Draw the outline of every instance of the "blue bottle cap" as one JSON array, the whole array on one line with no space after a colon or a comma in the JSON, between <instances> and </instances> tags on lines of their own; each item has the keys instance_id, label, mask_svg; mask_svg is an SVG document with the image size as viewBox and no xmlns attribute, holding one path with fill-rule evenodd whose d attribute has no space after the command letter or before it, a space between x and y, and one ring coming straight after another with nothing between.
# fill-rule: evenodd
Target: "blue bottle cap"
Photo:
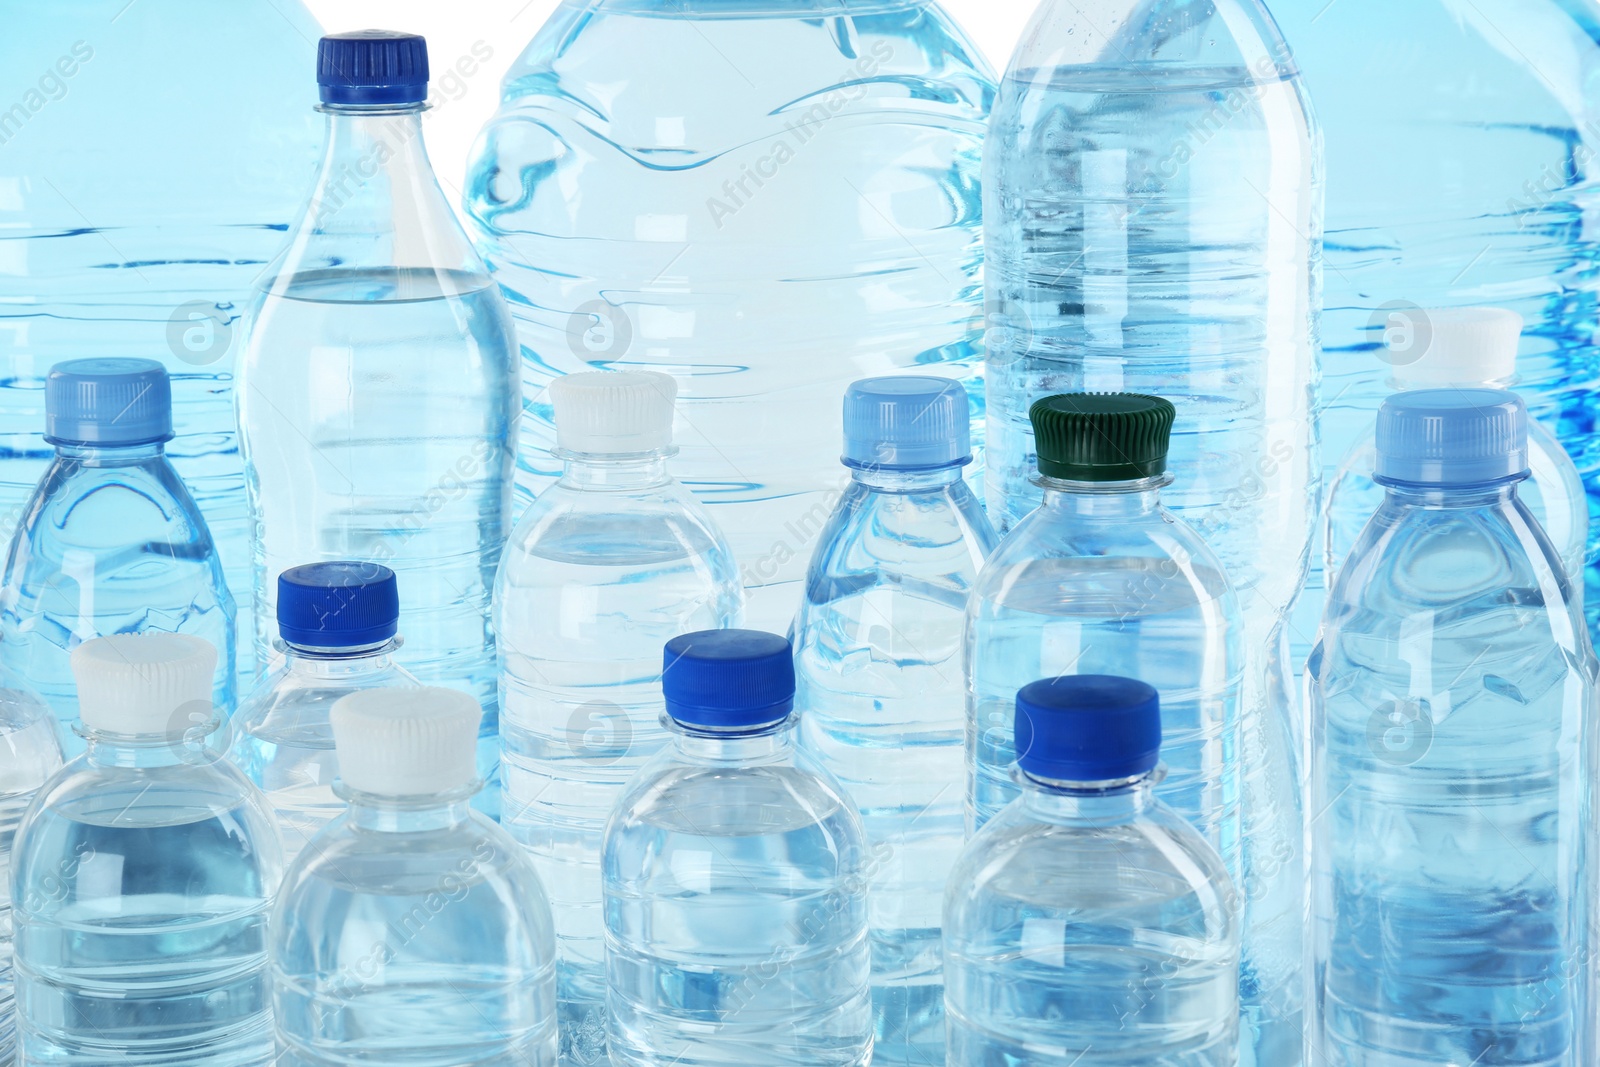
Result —
<instances>
[{"instance_id":1,"label":"blue bottle cap","mask_svg":"<svg viewBox=\"0 0 1600 1067\"><path fill-rule=\"evenodd\" d=\"M971 461L969 398L965 390L953 380L929 376L888 376L857 381L848 388L844 400L844 465L857 469L924 470L963 465Z\"/></svg>"},{"instance_id":2,"label":"blue bottle cap","mask_svg":"<svg viewBox=\"0 0 1600 1067\"><path fill-rule=\"evenodd\" d=\"M388 30L365 30L325 36L320 40L318 51L318 82L322 103L352 106L397 106L424 103L428 95L429 66L426 42L422 36Z\"/></svg>"},{"instance_id":3,"label":"blue bottle cap","mask_svg":"<svg viewBox=\"0 0 1600 1067\"><path fill-rule=\"evenodd\" d=\"M46 441L56 445L127 446L168 441L173 437L171 386L165 367L152 360L128 358L90 358L55 364L46 379Z\"/></svg>"},{"instance_id":4,"label":"blue bottle cap","mask_svg":"<svg viewBox=\"0 0 1600 1067\"><path fill-rule=\"evenodd\" d=\"M391 569L372 563L340 561L303 565L283 571L278 578L277 620L282 641L291 646L332 649L377 645L394 637L398 629L399 607L396 577Z\"/></svg>"},{"instance_id":5,"label":"blue bottle cap","mask_svg":"<svg viewBox=\"0 0 1600 1067\"><path fill-rule=\"evenodd\" d=\"M795 680L791 645L785 638L761 631L726 629L696 632L675 637L665 645L662 684L668 714L676 721L689 726L726 730L751 730L783 721L793 711Z\"/></svg>"},{"instance_id":6,"label":"blue bottle cap","mask_svg":"<svg viewBox=\"0 0 1600 1067\"><path fill-rule=\"evenodd\" d=\"M1397 393L1386 399L1379 411L1376 434L1377 457L1373 476L1380 482L1440 486L1457 486L1488 483L1526 475L1528 468L1526 403L1513 392L1488 388L1440 388Z\"/></svg>"},{"instance_id":7,"label":"blue bottle cap","mask_svg":"<svg viewBox=\"0 0 1600 1067\"><path fill-rule=\"evenodd\" d=\"M1149 773L1159 762L1161 727L1158 693L1152 686L1137 680L1107 675L1069 675L1033 682L1018 692L1015 711L1015 746L1022 771L1032 776L1055 781L1097 782L1127 779Z\"/></svg>"}]
</instances>

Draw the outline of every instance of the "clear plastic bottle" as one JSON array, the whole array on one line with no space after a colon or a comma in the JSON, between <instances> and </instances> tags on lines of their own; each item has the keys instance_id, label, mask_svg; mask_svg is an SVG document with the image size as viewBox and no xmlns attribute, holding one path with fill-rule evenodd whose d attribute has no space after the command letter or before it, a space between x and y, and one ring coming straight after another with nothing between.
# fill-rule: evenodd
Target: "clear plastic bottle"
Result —
<instances>
[{"instance_id":1,"label":"clear plastic bottle","mask_svg":"<svg viewBox=\"0 0 1600 1067\"><path fill-rule=\"evenodd\" d=\"M200 638L181 634L150 633L99 638L79 645L71 656L88 750L70 761L39 791L17 834L13 862L16 991L22 1064L116 1064L128 1067L270 1067L275 1064L268 1008L267 923L273 895L282 875L280 848L265 798L222 753L206 745L227 711L211 701L217 651Z\"/></svg>"},{"instance_id":2,"label":"clear plastic bottle","mask_svg":"<svg viewBox=\"0 0 1600 1067\"><path fill-rule=\"evenodd\" d=\"M807 554L784 529L825 516L837 484L838 396L867 366L882 371L938 368L979 394L982 242L979 157L995 79L980 51L938 3L923 0L564 0L506 76L501 109L484 129L467 176L465 204L497 280L512 294L524 349L527 399L520 478L524 492L542 493L560 471L548 406L534 403L560 373L624 366L674 373L682 396L681 476L711 507L741 562L755 624L778 631L787 625L799 601Z\"/></svg>"},{"instance_id":3,"label":"clear plastic bottle","mask_svg":"<svg viewBox=\"0 0 1600 1067\"><path fill-rule=\"evenodd\" d=\"M510 526L519 399L518 356L509 313L433 175L420 128L429 80L424 39L380 30L324 37L319 53L318 82L328 129L326 154L308 205L291 230L288 245L266 270L254 300L237 393L253 530L257 666L269 664L277 575L307 562L357 559L390 566L398 574L408 641L398 657L421 681L469 690L485 707L479 767L491 782L497 756L494 651L489 616L495 569Z\"/></svg>"},{"instance_id":4,"label":"clear plastic bottle","mask_svg":"<svg viewBox=\"0 0 1600 1067\"><path fill-rule=\"evenodd\" d=\"M301 0L74 0L69 4L22 4L8 9L0 42L0 69L8 72L0 114L0 224L7 249L0 290L0 544L10 540L34 486L55 453L42 437L44 376L58 362L81 358L132 357L161 361L172 376L175 436L167 451L211 528L231 589L240 600L240 645L250 649L250 561L245 493L235 434L233 382L242 311L260 266L272 258L298 209L317 156L318 129L305 76L320 28ZM237 665L242 681L255 673L247 655Z\"/></svg>"},{"instance_id":5,"label":"clear plastic bottle","mask_svg":"<svg viewBox=\"0 0 1600 1067\"><path fill-rule=\"evenodd\" d=\"M590 372L562 378L551 387L565 473L524 513L505 551L495 593L495 626L501 663L504 824L530 852L551 899L559 938L563 1057L575 1064L603 1063L605 1026L600 851L605 822L634 772L665 742L659 686L661 645L683 632L740 625L742 594L733 557L706 510L666 469L672 448L674 380L652 372Z\"/></svg>"},{"instance_id":6,"label":"clear plastic bottle","mask_svg":"<svg viewBox=\"0 0 1600 1067\"><path fill-rule=\"evenodd\" d=\"M744 630L717 630L679 636L666 643L662 681L672 742L630 784L606 829L604 853L609 1046L613 1067L669 1067L676 1064L760 1064L764 1067L865 1067L872 1059L873 1038L867 894L873 860L856 807L835 779L794 743L794 669L791 645L776 635Z\"/></svg>"},{"instance_id":7,"label":"clear plastic bottle","mask_svg":"<svg viewBox=\"0 0 1600 1067\"><path fill-rule=\"evenodd\" d=\"M434 1067L480 1064L501 1067L556 1067L555 934L543 888L523 851L505 831L469 806L481 784L474 761L481 707L467 694L441 687L393 690L368 689L339 698L331 713L340 769L339 791L349 810L320 832L289 870L272 919L272 999L279 1054L273 1067L345 1067L354 1063Z\"/></svg>"},{"instance_id":8,"label":"clear plastic bottle","mask_svg":"<svg viewBox=\"0 0 1600 1067\"><path fill-rule=\"evenodd\" d=\"M1383 335L1391 366L1390 384L1400 391L1445 386L1508 388L1517 380L1518 345L1523 325L1522 316L1504 308L1396 309ZM1554 435L1539 422L1528 424L1529 476L1518 486L1518 494L1553 543L1573 585L1574 596L1582 597L1589 522L1587 493L1574 462ZM1371 477L1376 459L1375 423L1352 445L1328 486L1323 519L1324 573L1335 576L1357 538L1384 500L1385 490Z\"/></svg>"},{"instance_id":9,"label":"clear plastic bottle","mask_svg":"<svg viewBox=\"0 0 1600 1067\"><path fill-rule=\"evenodd\" d=\"M1585 1031L1593 1022L1588 988L1595 954L1592 802L1597 666L1580 610L1554 547L1517 494L1528 469L1527 408L1517 395L1499 390L1454 388L1400 393L1386 400L1378 417L1376 477L1387 493L1337 577L1310 667L1312 697L1310 803L1322 816L1312 822L1315 1063L1336 1067L1493 1063L1507 1067L1578 1067L1596 1062Z\"/></svg>"},{"instance_id":10,"label":"clear plastic bottle","mask_svg":"<svg viewBox=\"0 0 1600 1067\"><path fill-rule=\"evenodd\" d=\"M231 723L231 757L265 794L276 815L287 867L320 829L345 810L334 789L339 766L329 711L340 697L366 689L417 688L417 680L397 664L399 603L396 577L390 569L375 564L345 561L296 566L279 574L276 608L283 660L241 704Z\"/></svg>"},{"instance_id":11,"label":"clear plastic bottle","mask_svg":"<svg viewBox=\"0 0 1600 1067\"><path fill-rule=\"evenodd\" d=\"M852 479L820 533L792 634L796 654L798 743L840 780L859 809L876 859L869 894L873 965L874 1065L943 1064L943 991L940 975L940 913L944 884L964 841L962 794L965 708L960 681L966 599L997 539L961 472L971 462L969 397L958 382L932 376L868 378L849 387L844 400L844 462Z\"/></svg>"},{"instance_id":12,"label":"clear plastic bottle","mask_svg":"<svg viewBox=\"0 0 1600 1067\"><path fill-rule=\"evenodd\" d=\"M1167 1067L1236 1067L1239 1055L1240 902L1220 856L1187 821L1156 796L1163 729L1157 692L1144 683L1121 677L1066 675L1031 683L1015 696L1019 795L969 842L949 880L944 919L950 1065L1012 1064L1042 1067L1137 1064Z\"/></svg>"},{"instance_id":13,"label":"clear plastic bottle","mask_svg":"<svg viewBox=\"0 0 1600 1067\"><path fill-rule=\"evenodd\" d=\"M0 689L0 1066L13 1064L16 1049L12 983L11 858L18 826L35 793L61 765L62 759L54 716L42 699L9 678Z\"/></svg>"},{"instance_id":14,"label":"clear plastic bottle","mask_svg":"<svg viewBox=\"0 0 1600 1067\"><path fill-rule=\"evenodd\" d=\"M187 487L165 455L174 431L168 372L151 360L86 358L57 365L46 379L46 436L57 454L33 493L10 548L0 592L0 663L47 701L56 715L62 748L70 756L84 751L84 740L71 729L79 715L70 654L83 642L104 635L154 631L187 633L202 638L219 651L213 697L218 707L233 708L235 609L209 529Z\"/></svg>"}]
</instances>

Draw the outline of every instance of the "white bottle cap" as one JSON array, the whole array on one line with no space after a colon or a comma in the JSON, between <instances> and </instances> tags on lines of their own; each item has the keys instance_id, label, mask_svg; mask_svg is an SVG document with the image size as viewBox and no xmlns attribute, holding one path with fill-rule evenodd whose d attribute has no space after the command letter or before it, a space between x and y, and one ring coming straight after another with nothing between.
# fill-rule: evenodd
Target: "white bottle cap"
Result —
<instances>
[{"instance_id":1,"label":"white bottle cap","mask_svg":"<svg viewBox=\"0 0 1600 1067\"><path fill-rule=\"evenodd\" d=\"M1514 376L1523 321L1522 316L1508 309L1488 307L1438 308L1394 313L1408 319L1409 329L1390 331L1387 341L1391 356L1393 384L1402 389L1426 388L1456 385L1478 385L1509 380Z\"/></svg>"},{"instance_id":2,"label":"white bottle cap","mask_svg":"<svg viewBox=\"0 0 1600 1067\"><path fill-rule=\"evenodd\" d=\"M557 379L550 386L555 412L558 450L574 453L605 454L631 454L670 448L677 386L674 377L656 372L601 372L574 373Z\"/></svg>"},{"instance_id":3,"label":"white bottle cap","mask_svg":"<svg viewBox=\"0 0 1600 1067\"><path fill-rule=\"evenodd\" d=\"M218 660L216 647L193 635L154 632L119 634L88 640L71 651L70 666L77 685L80 717L86 729L113 734L179 736L210 720L214 712L213 682Z\"/></svg>"},{"instance_id":4,"label":"white bottle cap","mask_svg":"<svg viewBox=\"0 0 1600 1067\"><path fill-rule=\"evenodd\" d=\"M389 797L425 796L462 789L477 780L476 751L482 708L472 696L456 690L437 687L379 688L350 693L334 703L330 713L341 780L349 789Z\"/></svg>"}]
</instances>

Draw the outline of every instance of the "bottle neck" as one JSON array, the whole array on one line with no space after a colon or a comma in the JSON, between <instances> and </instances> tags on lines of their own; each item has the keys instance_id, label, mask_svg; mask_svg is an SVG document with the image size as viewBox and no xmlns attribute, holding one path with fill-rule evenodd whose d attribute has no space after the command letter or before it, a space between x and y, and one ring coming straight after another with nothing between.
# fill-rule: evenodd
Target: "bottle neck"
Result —
<instances>
[{"instance_id":1,"label":"bottle neck","mask_svg":"<svg viewBox=\"0 0 1600 1067\"><path fill-rule=\"evenodd\" d=\"M750 731L720 731L685 725L667 716L665 721L675 749L681 758L699 763L737 764L770 762L787 758L792 752L796 718L792 715L785 719Z\"/></svg>"},{"instance_id":2,"label":"bottle neck","mask_svg":"<svg viewBox=\"0 0 1600 1067\"><path fill-rule=\"evenodd\" d=\"M127 735L89 728L80 724L74 729L87 741L84 757L92 766L143 770L213 763L222 755L207 746L221 725L221 717L214 716L205 722L194 719L176 724L177 730L172 733Z\"/></svg>"},{"instance_id":3,"label":"bottle neck","mask_svg":"<svg viewBox=\"0 0 1600 1067\"><path fill-rule=\"evenodd\" d=\"M648 452L619 455L592 453L556 452L564 463L562 483L570 488L600 491L624 491L653 488L669 483L671 479L666 463L676 449L663 449Z\"/></svg>"},{"instance_id":4,"label":"bottle neck","mask_svg":"<svg viewBox=\"0 0 1600 1067\"><path fill-rule=\"evenodd\" d=\"M143 465L164 458L165 442L153 442L133 445L114 445L56 444L57 458L88 467L118 467Z\"/></svg>"},{"instance_id":5,"label":"bottle neck","mask_svg":"<svg viewBox=\"0 0 1600 1067\"><path fill-rule=\"evenodd\" d=\"M341 784L336 787L336 794L347 802L349 824L364 830L385 833L414 833L444 830L464 824L472 818L471 799L477 791L477 783L452 792L410 797L388 797L351 789Z\"/></svg>"},{"instance_id":6,"label":"bottle neck","mask_svg":"<svg viewBox=\"0 0 1600 1067\"><path fill-rule=\"evenodd\" d=\"M1079 518L1125 519L1156 514L1161 510L1160 490L1172 481L1170 473L1157 476L1134 480L1097 482L1053 478L1041 475L1034 480L1043 490L1042 508Z\"/></svg>"},{"instance_id":7,"label":"bottle neck","mask_svg":"<svg viewBox=\"0 0 1600 1067\"><path fill-rule=\"evenodd\" d=\"M1018 769L1015 776L1022 788L1022 802L1033 815L1043 821L1077 825L1106 826L1126 824L1147 810L1154 801L1154 788L1164 776L1162 769L1158 768L1146 774L1119 780L1092 782L1070 782L1035 777Z\"/></svg>"},{"instance_id":8,"label":"bottle neck","mask_svg":"<svg viewBox=\"0 0 1600 1067\"><path fill-rule=\"evenodd\" d=\"M961 481L965 465L953 465L934 469L909 471L878 468L851 468L851 476L854 483L875 491L895 493L913 493L944 489Z\"/></svg>"},{"instance_id":9,"label":"bottle neck","mask_svg":"<svg viewBox=\"0 0 1600 1067\"><path fill-rule=\"evenodd\" d=\"M369 237L403 231L422 235L453 230L438 213L449 208L426 153L421 120L424 104L399 107L371 108L322 106L326 117L326 148L311 203L311 223L318 232ZM452 266L457 257L448 249L435 261Z\"/></svg>"},{"instance_id":10,"label":"bottle neck","mask_svg":"<svg viewBox=\"0 0 1600 1067\"><path fill-rule=\"evenodd\" d=\"M286 661L290 669L299 674L333 678L370 673L390 669L394 664L394 654L401 644L397 638L369 645L340 648L324 648L284 643Z\"/></svg>"},{"instance_id":11,"label":"bottle neck","mask_svg":"<svg viewBox=\"0 0 1600 1067\"><path fill-rule=\"evenodd\" d=\"M1388 501L1401 506L1435 509L1450 508L1470 509L1508 505L1516 500L1519 484L1526 478L1525 474L1515 478L1464 486L1443 486L1383 481Z\"/></svg>"}]
</instances>

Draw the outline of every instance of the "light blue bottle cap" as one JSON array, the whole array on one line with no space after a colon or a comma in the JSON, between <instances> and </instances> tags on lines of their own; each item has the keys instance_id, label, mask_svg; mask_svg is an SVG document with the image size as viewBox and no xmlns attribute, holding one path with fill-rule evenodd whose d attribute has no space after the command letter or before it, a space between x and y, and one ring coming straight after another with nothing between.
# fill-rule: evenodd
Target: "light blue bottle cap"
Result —
<instances>
[{"instance_id":1,"label":"light blue bottle cap","mask_svg":"<svg viewBox=\"0 0 1600 1067\"><path fill-rule=\"evenodd\" d=\"M852 468L904 471L925 470L963 465L971 461L969 400L966 392L956 381L934 376L885 376L857 381L848 388L844 400L844 452L841 462Z\"/></svg>"},{"instance_id":2,"label":"light blue bottle cap","mask_svg":"<svg viewBox=\"0 0 1600 1067\"><path fill-rule=\"evenodd\" d=\"M45 395L46 417L45 439L57 445L128 446L168 441L173 437L171 386L165 367L152 360L128 358L90 358L57 363L47 377Z\"/></svg>"},{"instance_id":3,"label":"light blue bottle cap","mask_svg":"<svg viewBox=\"0 0 1600 1067\"><path fill-rule=\"evenodd\" d=\"M1377 458L1373 476L1380 482L1441 486L1482 484L1525 475L1528 470L1527 409L1519 395L1503 390L1484 388L1441 388L1395 393L1383 403L1378 416L1376 435Z\"/></svg>"},{"instance_id":4,"label":"light blue bottle cap","mask_svg":"<svg viewBox=\"0 0 1600 1067\"><path fill-rule=\"evenodd\" d=\"M1015 744L1019 765L1026 774L1043 779L1074 782L1099 782L1121 780L1144 775L1157 766L1162 734L1158 692L1143 681L1109 675L1068 675L1032 682L1018 692L1015 708Z\"/></svg>"}]
</instances>

